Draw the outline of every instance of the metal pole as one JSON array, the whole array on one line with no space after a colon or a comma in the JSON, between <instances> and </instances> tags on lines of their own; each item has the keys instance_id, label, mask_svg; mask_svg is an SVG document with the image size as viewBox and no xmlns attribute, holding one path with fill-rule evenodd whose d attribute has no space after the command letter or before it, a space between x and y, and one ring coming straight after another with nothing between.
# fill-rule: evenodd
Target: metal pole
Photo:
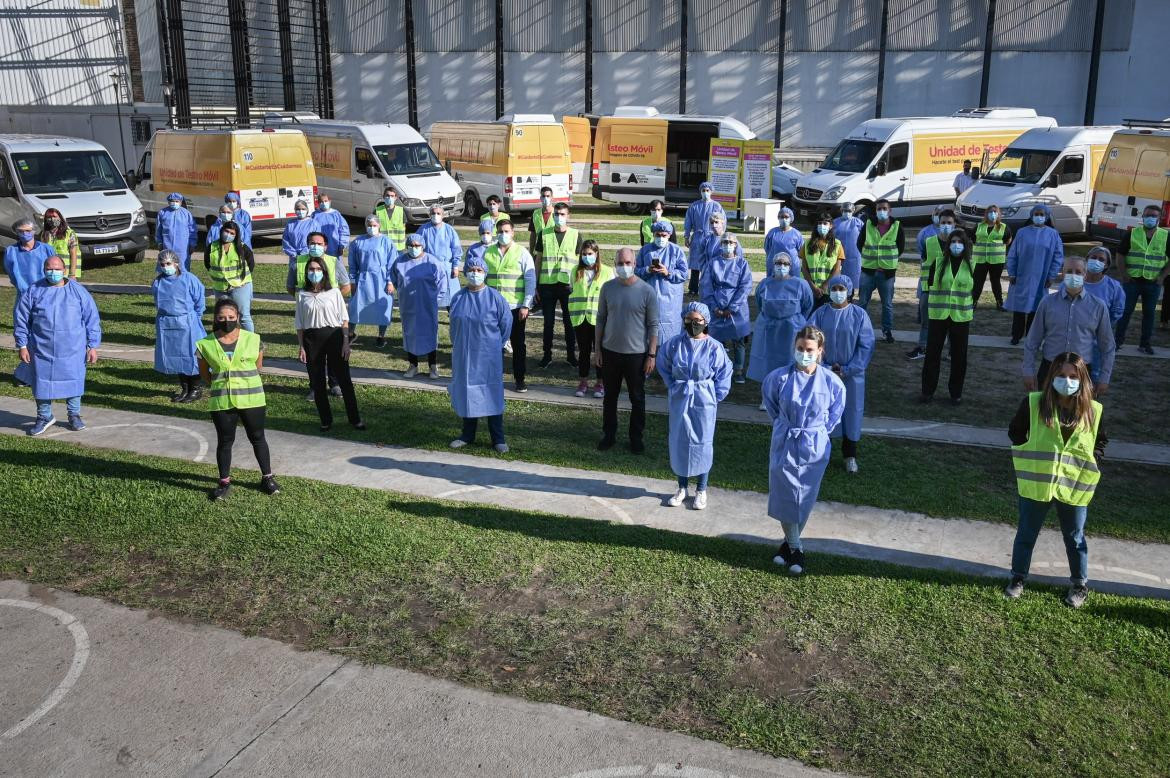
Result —
<instances>
[{"instance_id":1,"label":"metal pole","mask_svg":"<svg viewBox=\"0 0 1170 778\"><path fill-rule=\"evenodd\" d=\"M584 49L585 93L584 107L586 113L592 113L593 108L593 0L584 0L585 12Z\"/></svg>"},{"instance_id":2,"label":"metal pole","mask_svg":"<svg viewBox=\"0 0 1170 778\"><path fill-rule=\"evenodd\" d=\"M281 68L283 79L283 106L285 111L296 111L296 97L294 85L291 33L291 22L289 4L289 0L277 0L278 36L280 51Z\"/></svg>"},{"instance_id":3,"label":"metal pole","mask_svg":"<svg viewBox=\"0 0 1170 778\"><path fill-rule=\"evenodd\" d=\"M318 99L317 112L323 118L330 119L334 118L333 88L331 58L330 37L328 15L328 0L314 0L313 6L317 13L317 58L316 67L318 79Z\"/></svg>"},{"instance_id":4,"label":"metal pole","mask_svg":"<svg viewBox=\"0 0 1170 778\"><path fill-rule=\"evenodd\" d=\"M988 103L989 85L994 39L994 29L996 13L996 0L988 0L988 8L983 55L979 107L986 107Z\"/></svg>"},{"instance_id":5,"label":"metal pole","mask_svg":"<svg viewBox=\"0 0 1170 778\"><path fill-rule=\"evenodd\" d=\"M118 124L118 131L122 155L122 171L125 171L128 166L124 129L121 110L121 92L120 88L121 74L111 74L115 91L115 102Z\"/></svg>"},{"instance_id":6,"label":"metal pole","mask_svg":"<svg viewBox=\"0 0 1170 778\"><path fill-rule=\"evenodd\" d=\"M192 115L187 65L185 55L185 41L182 14L181 0L166 0L169 45L171 54L176 126L185 128L191 126Z\"/></svg>"},{"instance_id":7,"label":"metal pole","mask_svg":"<svg viewBox=\"0 0 1170 778\"><path fill-rule=\"evenodd\" d=\"M788 0L780 0L780 20L779 41L777 59L777 77L776 100L774 123L774 145L779 147L782 125L782 116L786 47Z\"/></svg>"},{"instance_id":8,"label":"metal pole","mask_svg":"<svg viewBox=\"0 0 1170 778\"><path fill-rule=\"evenodd\" d=\"M496 53L495 61L496 71L495 75L496 85L496 118L498 119L504 115L505 109L504 91L505 87L504 35L504 9L503 0L495 0L495 31Z\"/></svg>"},{"instance_id":9,"label":"metal pole","mask_svg":"<svg viewBox=\"0 0 1170 778\"><path fill-rule=\"evenodd\" d=\"M1097 0L1093 36L1084 118L1084 125L1090 125L1094 124L1096 98L1102 43L1105 4L1105 0Z\"/></svg>"},{"instance_id":10,"label":"metal pole","mask_svg":"<svg viewBox=\"0 0 1170 778\"><path fill-rule=\"evenodd\" d=\"M688 23L688 5L687 0L679 0L680 20L680 73L679 96L679 114L685 114L687 102L687 79Z\"/></svg>"},{"instance_id":11,"label":"metal pole","mask_svg":"<svg viewBox=\"0 0 1170 778\"><path fill-rule=\"evenodd\" d=\"M889 0L883 0L879 39L879 58L878 62L875 109L875 118L881 118L882 114L885 71L885 66L887 47Z\"/></svg>"},{"instance_id":12,"label":"metal pole","mask_svg":"<svg viewBox=\"0 0 1170 778\"><path fill-rule=\"evenodd\" d=\"M408 123L417 130L419 129L418 110L415 31L413 8L413 0L404 0L404 25L407 59L406 66L408 109Z\"/></svg>"},{"instance_id":13,"label":"metal pole","mask_svg":"<svg viewBox=\"0 0 1170 778\"><path fill-rule=\"evenodd\" d=\"M232 54L232 64L237 122L238 126L245 127L250 126L250 84L248 60L247 21L243 0L228 0L229 26ZM285 73L286 81L291 74Z\"/></svg>"}]
</instances>

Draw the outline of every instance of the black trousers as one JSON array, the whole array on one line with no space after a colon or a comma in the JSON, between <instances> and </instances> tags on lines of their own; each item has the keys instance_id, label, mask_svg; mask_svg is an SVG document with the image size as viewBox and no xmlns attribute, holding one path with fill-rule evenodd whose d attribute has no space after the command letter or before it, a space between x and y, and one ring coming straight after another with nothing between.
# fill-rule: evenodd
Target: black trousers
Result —
<instances>
[{"instance_id":1,"label":"black trousers","mask_svg":"<svg viewBox=\"0 0 1170 778\"><path fill-rule=\"evenodd\" d=\"M1026 313L1014 312L1012 321L1011 336L1012 340L1020 340L1026 337L1027 333L1031 326L1035 313Z\"/></svg>"},{"instance_id":2,"label":"black trousers","mask_svg":"<svg viewBox=\"0 0 1170 778\"><path fill-rule=\"evenodd\" d=\"M591 366L591 360L595 337L595 325L584 321L575 327L575 334L578 347L578 375L580 380L585 380L589 378ZM600 381L600 371L598 370L597 375Z\"/></svg>"},{"instance_id":3,"label":"black trousers","mask_svg":"<svg viewBox=\"0 0 1170 778\"><path fill-rule=\"evenodd\" d=\"M568 358L573 358L576 352L575 339L569 311L569 299L572 287L567 283L538 284L538 292L540 297L543 319L543 352L545 356L551 356L555 330L556 310L559 304L565 336L566 348L566 354Z\"/></svg>"},{"instance_id":4,"label":"black trousers","mask_svg":"<svg viewBox=\"0 0 1170 778\"><path fill-rule=\"evenodd\" d=\"M425 355L428 365L434 367L437 363L437 349ZM408 353L408 360L410 365L417 367L421 355L416 355Z\"/></svg>"},{"instance_id":5,"label":"black trousers","mask_svg":"<svg viewBox=\"0 0 1170 778\"><path fill-rule=\"evenodd\" d=\"M927 343L921 383L922 396L932 397L938 385L944 344L949 340L950 346L950 374L948 384L949 394L952 399L958 399L962 397L966 371L970 322L955 322L949 319L937 320L929 320Z\"/></svg>"},{"instance_id":6,"label":"black trousers","mask_svg":"<svg viewBox=\"0 0 1170 778\"><path fill-rule=\"evenodd\" d=\"M526 329L527 319L521 319L519 313L520 309L512 309L512 327L509 341L512 347L512 369L514 380L517 384L524 384L526 373Z\"/></svg>"},{"instance_id":7,"label":"black trousers","mask_svg":"<svg viewBox=\"0 0 1170 778\"><path fill-rule=\"evenodd\" d=\"M1001 279L1005 264L998 264L980 263L975 266L973 276L974 285L973 292L973 301L977 303L982 293L986 279L990 278L992 292L997 304L1002 306L1003 296Z\"/></svg>"},{"instance_id":8,"label":"black trousers","mask_svg":"<svg viewBox=\"0 0 1170 778\"><path fill-rule=\"evenodd\" d=\"M696 269L691 269L690 271L688 289L688 294L693 295L698 295L699 289L700 271Z\"/></svg>"},{"instance_id":9,"label":"black trousers","mask_svg":"<svg viewBox=\"0 0 1170 778\"><path fill-rule=\"evenodd\" d=\"M220 480L229 479L232 461L232 450L235 440L237 423L242 423L253 450L262 475L272 475L269 447L265 437L266 406L256 408L223 410L210 412L217 436L216 456Z\"/></svg>"},{"instance_id":10,"label":"black trousers","mask_svg":"<svg viewBox=\"0 0 1170 778\"><path fill-rule=\"evenodd\" d=\"M339 327L304 329L304 344L311 387L314 393L314 399L322 425L331 425L334 419L326 386L326 371L337 378L337 383L341 388L348 419L351 424L357 424L360 420L354 387L350 374L348 361L342 358L342 349L346 336L345 331Z\"/></svg>"},{"instance_id":11,"label":"black trousers","mask_svg":"<svg viewBox=\"0 0 1170 778\"><path fill-rule=\"evenodd\" d=\"M1163 283L1163 291L1161 304L1160 321L1163 324L1170 323L1170 276L1169 274Z\"/></svg>"},{"instance_id":12,"label":"black trousers","mask_svg":"<svg viewBox=\"0 0 1170 778\"><path fill-rule=\"evenodd\" d=\"M617 427L617 404L623 381L626 385L631 407L629 427L629 439L631 443L642 443L645 425L645 380L644 367L647 356L643 353L625 354L610 351L602 348L601 376L605 392L603 403L603 438L611 440L616 437Z\"/></svg>"},{"instance_id":13,"label":"black trousers","mask_svg":"<svg viewBox=\"0 0 1170 778\"><path fill-rule=\"evenodd\" d=\"M845 458L857 457L859 441L854 441L842 436L842 453Z\"/></svg>"}]
</instances>

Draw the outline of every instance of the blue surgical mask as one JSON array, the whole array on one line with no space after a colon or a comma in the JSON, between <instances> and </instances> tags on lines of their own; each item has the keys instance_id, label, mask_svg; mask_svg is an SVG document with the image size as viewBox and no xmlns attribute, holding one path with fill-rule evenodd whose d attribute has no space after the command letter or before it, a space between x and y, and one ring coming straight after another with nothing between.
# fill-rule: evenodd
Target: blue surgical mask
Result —
<instances>
[{"instance_id":1,"label":"blue surgical mask","mask_svg":"<svg viewBox=\"0 0 1170 778\"><path fill-rule=\"evenodd\" d=\"M736 253L736 244L732 243L721 243L720 245L721 255L726 258L733 257Z\"/></svg>"},{"instance_id":2,"label":"blue surgical mask","mask_svg":"<svg viewBox=\"0 0 1170 778\"><path fill-rule=\"evenodd\" d=\"M1144 227L1148 229L1152 229L1157 227L1158 217L1156 216L1144 216L1142 220Z\"/></svg>"},{"instance_id":3,"label":"blue surgical mask","mask_svg":"<svg viewBox=\"0 0 1170 778\"><path fill-rule=\"evenodd\" d=\"M221 232L221 237L220 235L221 242L225 244L234 242L236 236L235 233Z\"/></svg>"},{"instance_id":4,"label":"blue surgical mask","mask_svg":"<svg viewBox=\"0 0 1170 778\"><path fill-rule=\"evenodd\" d=\"M705 201L709 201L711 198L711 190L701 190L700 194L701 198Z\"/></svg>"},{"instance_id":5,"label":"blue surgical mask","mask_svg":"<svg viewBox=\"0 0 1170 778\"><path fill-rule=\"evenodd\" d=\"M219 215L220 222L227 222L232 220L232 213L222 213L222 211Z\"/></svg>"},{"instance_id":6,"label":"blue surgical mask","mask_svg":"<svg viewBox=\"0 0 1170 778\"><path fill-rule=\"evenodd\" d=\"M776 264L773 268L773 273L774 277L782 279L788 277L791 271L790 265L780 264Z\"/></svg>"},{"instance_id":7,"label":"blue surgical mask","mask_svg":"<svg viewBox=\"0 0 1170 778\"><path fill-rule=\"evenodd\" d=\"M875 211L876 217L879 221L884 221L888 219L890 213L888 209L879 209Z\"/></svg>"},{"instance_id":8,"label":"blue surgical mask","mask_svg":"<svg viewBox=\"0 0 1170 778\"><path fill-rule=\"evenodd\" d=\"M421 246L413 245L408 247L408 253L412 258L416 258L420 256L423 252L423 247Z\"/></svg>"},{"instance_id":9,"label":"blue surgical mask","mask_svg":"<svg viewBox=\"0 0 1170 778\"><path fill-rule=\"evenodd\" d=\"M545 208L549 207L552 203L552 197L547 195L542 195L540 199L542 204Z\"/></svg>"},{"instance_id":10,"label":"blue surgical mask","mask_svg":"<svg viewBox=\"0 0 1170 778\"><path fill-rule=\"evenodd\" d=\"M1075 378L1069 378L1062 375L1055 377L1052 383L1053 387L1059 394L1069 397L1076 395L1080 387L1080 380Z\"/></svg>"},{"instance_id":11,"label":"blue surgical mask","mask_svg":"<svg viewBox=\"0 0 1170 778\"><path fill-rule=\"evenodd\" d=\"M312 283L319 283L323 281L324 275L322 271L314 270L307 273L308 280Z\"/></svg>"},{"instance_id":12,"label":"blue surgical mask","mask_svg":"<svg viewBox=\"0 0 1170 778\"><path fill-rule=\"evenodd\" d=\"M1090 273L1098 274L1104 272L1106 266L1104 262L1098 259L1090 258L1087 262L1087 268Z\"/></svg>"},{"instance_id":13,"label":"blue surgical mask","mask_svg":"<svg viewBox=\"0 0 1170 778\"><path fill-rule=\"evenodd\" d=\"M1036 226L1044 226L1046 223L1046 216L1040 214L1031 216L1032 223Z\"/></svg>"},{"instance_id":14,"label":"blue surgical mask","mask_svg":"<svg viewBox=\"0 0 1170 778\"><path fill-rule=\"evenodd\" d=\"M656 209L650 212L651 223L658 221L662 218L663 212L664 211Z\"/></svg>"},{"instance_id":15,"label":"blue surgical mask","mask_svg":"<svg viewBox=\"0 0 1170 778\"><path fill-rule=\"evenodd\" d=\"M996 211L987 211L987 217L990 222L996 222L999 217L999 213Z\"/></svg>"},{"instance_id":16,"label":"blue surgical mask","mask_svg":"<svg viewBox=\"0 0 1170 778\"><path fill-rule=\"evenodd\" d=\"M377 236L380 232L380 226L376 225L367 225L366 230L367 235L372 237Z\"/></svg>"},{"instance_id":17,"label":"blue surgical mask","mask_svg":"<svg viewBox=\"0 0 1170 778\"><path fill-rule=\"evenodd\" d=\"M794 353L794 361L797 366L802 367L808 367L817 361L817 354L809 352L799 351Z\"/></svg>"},{"instance_id":18,"label":"blue surgical mask","mask_svg":"<svg viewBox=\"0 0 1170 778\"><path fill-rule=\"evenodd\" d=\"M581 261L585 266L589 267L593 267L596 263L596 256L591 254L585 254L580 257Z\"/></svg>"},{"instance_id":19,"label":"blue surgical mask","mask_svg":"<svg viewBox=\"0 0 1170 778\"><path fill-rule=\"evenodd\" d=\"M507 246L511 244L513 240L513 234L510 232L500 232L497 236L497 243L502 246Z\"/></svg>"},{"instance_id":20,"label":"blue surgical mask","mask_svg":"<svg viewBox=\"0 0 1170 778\"><path fill-rule=\"evenodd\" d=\"M554 225L558 227L565 227L568 221L567 217L559 214L554 215Z\"/></svg>"},{"instance_id":21,"label":"blue surgical mask","mask_svg":"<svg viewBox=\"0 0 1170 778\"><path fill-rule=\"evenodd\" d=\"M1069 291L1082 289L1084 282L1083 276L1070 273L1066 273L1063 278L1064 285Z\"/></svg>"},{"instance_id":22,"label":"blue surgical mask","mask_svg":"<svg viewBox=\"0 0 1170 778\"><path fill-rule=\"evenodd\" d=\"M331 201L321 201L321 207L323 211L327 211L331 210Z\"/></svg>"},{"instance_id":23,"label":"blue surgical mask","mask_svg":"<svg viewBox=\"0 0 1170 778\"><path fill-rule=\"evenodd\" d=\"M26 230L18 231L18 237L22 243L26 243L31 242L34 238L34 232Z\"/></svg>"},{"instance_id":24,"label":"blue surgical mask","mask_svg":"<svg viewBox=\"0 0 1170 778\"><path fill-rule=\"evenodd\" d=\"M227 205L233 212L239 208L238 202L231 200L225 200L225 205Z\"/></svg>"},{"instance_id":25,"label":"blue surgical mask","mask_svg":"<svg viewBox=\"0 0 1170 778\"><path fill-rule=\"evenodd\" d=\"M486 276L485 272L481 270L473 270L467 272L466 276L469 284L472 286L481 286L484 284Z\"/></svg>"},{"instance_id":26,"label":"blue surgical mask","mask_svg":"<svg viewBox=\"0 0 1170 778\"><path fill-rule=\"evenodd\" d=\"M615 267L615 273L619 279L630 279L634 274L635 270L633 266L629 265L619 265Z\"/></svg>"},{"instance_id":27,"label":"blue surgical mask","mask_svg":"<svg viewBox=\"0 0 1170 778\"><path fill-rule=\"evenodd\" d=\"M170 264L161 266L161 273L167 276L174 276L177 272L177 266Z\"/></svg>"},{"instance_id":28,"label":"blue surgical mask","mask_svg":"<svg viewBox=\"0 0 1170 778\"><path fill-rule=\"evenodd\" d=\"M176 210L180 208L181 203L177 201L168 201L168 207L173 210Z\"/></svg>"},{"instance_id":29,"label":"blue surgical mask","mask_svg":"<svg viewBox=\"0 0 1170 778\"><path fill-rule=\"evenodd\" d=\"M61 282L64 277L64 272L60 270L48 270L44 272L46 278L50 284L56 284Z\"/></svg>"},{"instance_id":30,"label":"blue surgical mask","mask_svg":"<svg viewBox=\"0 0 1170 778\"><path fill-rule=\"evenodd\" d=\"M939 225L940 220L940 216L937 214L933 214L932 217L932 221L935 226Z\"/></svg>"},{"instance_id":31,"label":"blue surgical mask","mask_svg":"<svg viewBox=\"0 0 1170 778\"><path fill-rule=\"evenodd\" d=\"M665 236L655 236L654 241L655 245L659 248L664 248L668 245L669 241L669 237Z\"/></svg>"},{"instance_id":32,"label":"blue surgical mask","mask_svg":"<svg viewBox=\"0 0 1170 778\"><path fill-rule=\"evenodd\" d=\"M498 213L500 206L498 203L493 202L489 204L489 208L492 213Z\"/></svg>"},{"instance_id":33,"label":"blue surgical mask","mask_svg":"<svg viewBox=\"0 0 1170 778\"><path fill-rule=\"evenodd\" d=\"M396 202L396 196L387 196L383 198L383 203L388 207L393 207Z\"/></svg>"},{"instance_id":34,"label":"blue surgical mask","mask_svg":"<svg viewBox=\"0 0 1170 778\"><path fill-rule=\"evenodd\" d=\"M491 232L485 232L480 234L480 239L482 244L487 245L491 243L493 238Z\"/></svg>"},{"instance_id":35,"label":"blue surgical mask","mask_svg":"<svg viewBox=\"0 0 1170 778\"><path fill-rule=\"evenodd\" d=\"M824 237L828 234L831 228L831 225L825 224L818 224L816 228L817 232L819 236Z\"/></svg>"},{"instance_id":36,"label":"blue surgical mask","mask_svg":"<svg viewBox=\"0 0 1170 778\"><path fill-rule=\"evenodd\" d=\"M325 253L325 247L319 244L312 244L307 247L307 252L309 256L316 258L322 257Z\"/></svg>"},{"instance_id":37,"label":"blue surgical mask","mask_svg":"<svg viewBox=\"0 0 1170 778\"><path fill-rule=\"evenodd\" d=\"M963 253L965 248L965 244L957 242L949 243L949 250L952 255L956 257L961 256Z\"/></svg>"},{"instance_id":38,"label":"blue surgical mask","mask_svg":"<svg viewBox=\"0 0 1170 778\"><path fill-rule=\"evenodd\" d=\"M779 223L782 228L788 228L791 224L791 219L786 217L779 218Z\"/></svg>"},{"instance_id":39,"label":"blue surgical mask","mask_svg":"<svg viewBox=\"0 0 1170 778\"><path fill-rule=\"evenodd\" d=\"M940 224L938 227L938 231L941 236L946 237L952 233L954 229L954 224Z\"/></svg>"},{"instance_id":40,"label":"blue surgical mask","mask_svg":"<svg viewBox=\"0 0 1170 778\"><path fill-rule=\"evenodd\" d=\"M830 301L834 304L839 305L843 304L847 298L847 292L843 290L830 290L829 295Z\"/></svg>"},{"instance_id":41,"label":"blue surgical mask","mask_svg":"<svg viewBox=\"0 0 1170 778\"><path fill-rule=\"evenodd\" d=\"M297 219L303 219L307 218L307 211L302 209L296 209L295 214Z\"/></svg>"}]
</instances>

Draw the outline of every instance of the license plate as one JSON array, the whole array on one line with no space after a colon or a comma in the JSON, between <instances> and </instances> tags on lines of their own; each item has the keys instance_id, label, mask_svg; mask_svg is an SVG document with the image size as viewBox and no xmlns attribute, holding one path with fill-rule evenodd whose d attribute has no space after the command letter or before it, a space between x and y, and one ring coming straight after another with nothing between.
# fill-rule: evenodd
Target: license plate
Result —
<instances>
[{"instance_id":1,"label":"license plate","mask_svg":"<svg viewBox=\"0 0 1170 778\"><path fill-rule=\"evenodd\" d=\"M1111 214L1116 214L1117 210L1117 205L1113 203L1106 203L1102 203L1104 212Z\"/></svg>"},{"instance_id":2,"label":"license plate","mask_svg":"<svg viewBox=\"0 0 1170 778\"><path fill-rule=\"evenodd\" d=\"M94 246L92 252L95 255L115 254L118 250L118 245L105 245L103 246Z\"/></svg>"}]
</instances>

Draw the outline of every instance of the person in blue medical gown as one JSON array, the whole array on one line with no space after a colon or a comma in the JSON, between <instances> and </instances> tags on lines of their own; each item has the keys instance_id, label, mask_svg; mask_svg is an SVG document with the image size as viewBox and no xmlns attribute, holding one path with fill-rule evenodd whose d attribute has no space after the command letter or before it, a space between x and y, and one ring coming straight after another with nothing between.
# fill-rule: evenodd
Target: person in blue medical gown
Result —
<instances>
[{"instance_id":1,"label":"person in blue medical gown","mask_svg":"<svg viewBox=\"0 0 1170 778\"><path fill-rule=\"evenodd\" d=\"M845 257L842 268L842 273L850 277L855 290L860 283L861 261L860 251L857 246L858 237L864 226L863 220L854 215L854 205L850 202L841 203L839 216L833 220L833 230L836 237L844 247Z\"/></svg>"},{"instance_id":2,"label":"person in blue medical gown","mask_svg":"<svg viewBox=\"0 0 1170 778\"><path fill-rule=\"evenodd\" d=\"M378 326L376 346L383 349L385 342L385 333L392 320L393 298L394 287L390 278L391 269L399 255L391 239L381 233L379 216L372 214L365 219L366 233L351 242L349 248L349 269L353 291L349 301L349 334L352 342L356 340L356 326L360 324Z\"/></svg>"},{"instance_id":3,"label":"person in blue medical gown","mask_svg":"<svg viewBox=\"0 0 1170 778\"><path fill-rule=\"evenodd\" d=\"M1048 288L1058 280L1064 261L1063 243L1059 233L1051 226L1050 211L1047 205L1038 204L1032 208L1029 223L1017 230L1007 255L1006 270L1010 287L1004 303L1005 309L1013 312L1011 343L1016 346L1026 335L1040 301L1047 293Z\"/></svg>"},{"instance_id":4,"label":"person in blue medical gown","mask_svg":"<svg viewBox=\"0 0 1170 778\"><path fill-rule=\"evenodd\" d=\"M638 250L635 268L636 275L654 288L657 295L659 310L658 341L661 345L680 332L684 293L684 287L689 277L689 268L686 254L680 246L669 240L674 228L670 222L663 220L652 225L654 239Z\"/></svg>"},{"instance_id":5,"label":"person in blue medical gown","mask_svg":"<svg viewBox=\"0 0 1170 778\"><path fill-rule=\"evenodd\" d=\"M410 364L403 376L410 379L419 374L418 364L420 357L426 356L431 380L441 377L437 368L438 316L440 304L447 292L447 285L450 275L448 263L432 256L424 251L424 238L415 232L406 239L406 253L399 255L391 269L391 281L398 294L404 346Z\"/></svg>"},{"instance_id":6,"label":"person in blue medical gown","mask_svg":"<svg viewBox=\"0 0 1170 778\"><path fill-rule=\"evenodd\" d=\"M757 286L755 293L757 316L751 341L751 351L747 377L761 383L774 369L791 364L793 356L793 346L796 334L805 324L813 309L814 301L809 285L795 271L795 263L791 255L783 251L774 256L772 276L761 281ZM762 403L759 409L766 410Z\"/></svg>"},{"instance_id":7,"label":"person in blue medical gown","mask_svg":"<svg viewBox=\"0 0 1170 778\"><path fill-rule=\"evenodd\" d=\"M700 279L700 299L713 314L709 324L709 334L732 353L733 383L745 384L746 347L751 331L749 300L752 283L751 269L739 251L738 239L733 234L725 233L720 242L720 251L708 263Z\"/></svg>"},{"instance_id":8,"label":"person in blue medical gown","mask_svg":"<svg viewBox=\"0 0 1170 778\"><path fill-rule=\"evenodd\" d=\"M180 192L172 192L167 197L167 207L159 211L156 215L155 241L159 249L169 249L175 252L181 260L184 271L190 271L191 255L197 245L197 227L193 216L190 211L183 207L184 198Z\"/></svg>"},{"instance_id":9,"label":"person in blue medical gown","mask_svg":"<svg viewBox=\"0 0 1170 778\"><path fill-rule=\"evenodd\" d=\"M449 306L451 298L460 288L459 269L462 264L462 247L457 233L452 225L445 223L445 211L442 205L435 205L430 208L429 221L419 227L417 234L422 237L426 253L445 264L447 269L447 281L440 302L441 307Z\"/></svg>"},{"instance_id":10,"label":"person in blue medical gown","mask_svg":"<svg viewBox=\"0 0 1170 778\"><path fill-rule=\"evenodd\" d=\"M187 403L197 400L202 396L195 343L208 336L201 321L206 305L206 290L199 278L193 273L183 271L181 259L175 252L165 249L158 254L158 274L151 288L156 307L156 338L154 358L155 371L168 375L178 375L180 392L172 398L172 402Z\"/></svg>"},{"instance_id":11,"label":"person in blue medical gown","mask_svg":"<svg viewBox=\"0 0 1170 778\"><path fill-rule=\"evenodd\" d=\"M684 220L684 245L689 249L710 230L711 216L716 213L725 214L723 207L718 201L714 200L712 183L704 180L699 187L700 199L692 203L687 209Z\"/></svg>"}]
</instances>

